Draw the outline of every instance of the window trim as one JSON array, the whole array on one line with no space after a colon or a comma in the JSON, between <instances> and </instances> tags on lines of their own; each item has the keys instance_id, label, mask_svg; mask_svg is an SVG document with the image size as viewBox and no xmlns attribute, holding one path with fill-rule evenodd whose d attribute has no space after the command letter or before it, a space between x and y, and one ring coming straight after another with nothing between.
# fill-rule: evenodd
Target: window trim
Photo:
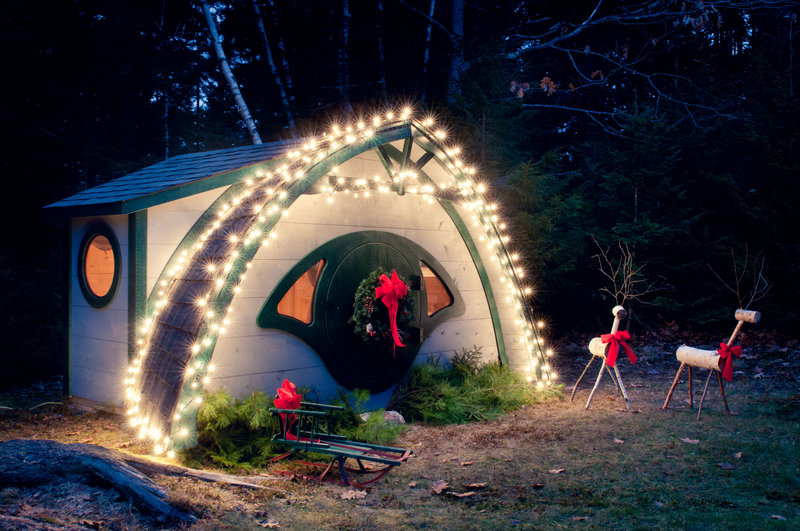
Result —
<instances>
[{"instance_id":1,"label":"window trim","mask_svg":"<svg viewBox=\"0 0 800 531\"><path fill-rule=\"evenodd\" d=\"M119 242L113 230L105 223L95 222L88 227L83 237L78 251L77 270L78 281L85 300L94 308L103 308L109 306L118 292L121 276L122 263ZM91 289L86 274L86 257L90 243L98 236L103 236L110 242L114 261L114 271L111 285L105 295L101 296L96 295Z\"/></svg>"}]
</instances>

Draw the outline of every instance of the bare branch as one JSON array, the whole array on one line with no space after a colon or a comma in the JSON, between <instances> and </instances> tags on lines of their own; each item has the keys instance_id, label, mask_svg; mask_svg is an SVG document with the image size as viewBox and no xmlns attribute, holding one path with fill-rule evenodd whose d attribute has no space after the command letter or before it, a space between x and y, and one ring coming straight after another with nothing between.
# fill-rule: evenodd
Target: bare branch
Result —
<instances>
[{"instance_id":1,"label":"bare branch","mask_svg":"<svg viewBox=\"0 0 800 531\"><path fill-rule=\"evenodd\" d=\"M593 240L600 252L592 257L598 260L599 272L609 280L610 287L603 287L598 290L606 293L614 298L616 304L623 306L629 301L645 302L641 298L657 290L654 283L641 287L646 281L642 272L646 264L641 266L636 266L633 255L628 245L618 240L617 244L619 253L618 257L611 256L611 247L603 248L597 241L593 235Z\"/></svg>"},{"instance_id":2,"label":"bare branch","mask_svg":"<svg viewBox=\"0 0 800 531\"><path fill-rule=\"evenodd\" d=\"M740 266L733 249L731 249L731 257L734 285L732 285L726 281L708 264L709 269L727 290L733 293L737 296L738 308L744 309L748 309L752 303L762 299L766 296L771 286L764 275L765 261L765 257L757 255L753 262L752 269L750 266L749 246L745 245L745 254L743 265ZM743 283L748 274L752 274L752 280L745 294L743 292ZM745 305L744 301L745 296L749 296L749 299Z\"/></svg>"}]
</instances>

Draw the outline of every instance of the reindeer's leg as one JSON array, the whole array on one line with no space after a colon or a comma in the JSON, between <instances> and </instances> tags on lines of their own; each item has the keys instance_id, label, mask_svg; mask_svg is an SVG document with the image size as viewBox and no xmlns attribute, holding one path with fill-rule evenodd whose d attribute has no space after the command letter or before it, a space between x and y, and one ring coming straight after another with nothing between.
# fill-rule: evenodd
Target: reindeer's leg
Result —
<instances>
[{"instance_id":1,"label":"reindeer's leg","mask_svg":"<svg viewBox=\"0 0 800 531\"><path fill-rule=\"evenodd\" d=\"M708 386L713 372L717 372L710 368L708 377L704 387L703 394L701 395L701 399L699 404L698 411L697 420L699 420L701 415L702 406L706 395Z\"/></svg>"},{"instance_id":2,"label":"reindeer's leg","mask_svg":"<svg viewBox=\"0 0 800 531\"><path fill-rule=\"evenodd\" d=\"M629 411L631 408L631 403L628 396L616 364L615 363L614 371L616 375L619 388L626 402L627 408Z\"/></svg>"},{"instance_id":3,"label":"reindeer's leg","mask_svg":"<svg viewBox=\"0 0 800 531\"><path fill-rule=\"evenodd\" d=\"M677 384L680 376L683 369L686 364L682 362L677 372L672 385L669 390L665 401L661 409L666 409L667 406L670 400L675 387Z\"/></svg>"},{"instance_id":4,"label":"reindeer's leg","mask_svg":"<svg viewBox=\"0 0 800 531\"><path fill-rule=\"evenodd\" d=\"M576 391L580 382L586 373L593 362L595 358L594 354L592 356L588 363L585 367L582 373L576 382L574 386L571 394L570 401L573 401Z\"/></svg>"},{"instance_id":5,"label":"reindeer's leg","mask_svg":"<svg viewBox=\"0 0 800 531\"><path fill-rule=\"evenodd\" d=\"M688 367L688 378L689 396L690 408L693 408L693 397L692 376L692 367L690 364Z\"/></svg>"},{"instance_id":6,"label":"reindeer's leg","mask_svg":"<svg viewBox=\"0 0 800 531\"><path fill-rule=\"evenodd\" d=\"M604 372L603 366L601 367L597 377L596 382L589 396L584 409L588 410L590 404L592 399L595 392L598 387ZM605 367L605 362L603 359L603 365Z\"/></svg>"},{"instance_id":7,"label":"reindeer's leg","mask_svg":"<svg viewBox=\"0 0 800 531\"><path fill-rule=\"evenodd\" d=\"M730 413L727 402L726 397L724 392L724 388L722 379L721 374L717 371L713 371L716 372L720 388L722 398L723 398L724 405L725 407L726 415L730 415Z\"/></svg>"}]
</instances>

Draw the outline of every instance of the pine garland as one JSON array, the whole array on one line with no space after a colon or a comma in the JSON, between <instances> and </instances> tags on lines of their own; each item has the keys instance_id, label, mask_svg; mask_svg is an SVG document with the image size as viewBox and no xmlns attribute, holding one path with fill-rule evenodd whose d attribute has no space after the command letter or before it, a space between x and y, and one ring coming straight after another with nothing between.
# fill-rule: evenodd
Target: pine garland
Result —
<instances>
[{"instance_id":1,"label":"pine garland","mask_svg":"<svg viewBox=\"0 0 800 531\"><path fill-rule=\"evenodd\" d=\"M379 278L385 272L379 267L363 279L356 290L353 305L353 313L348 322L354 324L354 334L360 337L367 344L392 346L393 341L388 311L385 305L375 299L375 289L380 286ZM397 325L401 339L405 343L407 334L405 330L413 321L415 306L414 298L409 294L398 300Z\"/></svg>"}]
</instances>

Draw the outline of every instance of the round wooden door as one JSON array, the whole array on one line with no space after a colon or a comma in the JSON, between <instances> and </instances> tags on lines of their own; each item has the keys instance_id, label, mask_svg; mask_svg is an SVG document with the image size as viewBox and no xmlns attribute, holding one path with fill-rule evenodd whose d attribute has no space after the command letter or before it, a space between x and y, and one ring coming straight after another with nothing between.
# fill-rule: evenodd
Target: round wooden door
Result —
<instances>
[{"instance_id":1,"label":"round wooden door","mask_svg":"<svg viewBox=\"0 0 800 531\"><path fill-rule=\"evenodd\" d=\"M354 296L361 281L379 267L389 276L394 271L411 288L406 296L419 299L419 280L421 272L417 261L411 262L402 251L384 242L368 242L353 248L336 264L328 264L334 270L325 295L325 326L331 362L335 364L345 380L352 382L353 386L376 390L381 389L398 380L413 361L419 346L419 317L417 309L410 326L404 333L406 347L392 347L391 343L375 344L365 343L353 330L354 325L348 322L354 310ZM380 301L376 301L380 311L388 311ZM415 300L414 308L420 308L419 300Z\"/></svg>"},{"instance_id":2,"label":"round wooden door","mask_svg":"<svg viewBox=\"0 0 800 531\"><path fill-rule=\"evenodd\" d=\"M394 234L376 231L362 231L335 238L306 255L281 280L267 299L257 317L259 327L278 329L291 333L310 345L320 357L331 374L340 384L349 389L360 388L376 392L383 391L400 380L413 362L423 341L436 326L464 312L465 304L454 286L454 282L432 255L412 241ZM409 289L407 296L413 299L414 316L403 328L405 347L392 348L392 342L381 345L365 342L360 335L354 333L354 325L348 322L353 314L356 292L361 281L380 267L389 277L394 270ZM447 295L449 303L434 312L430 312L422 271L423 263L427 272L434 271ZM314 278L313 291L306 300L307 310L290 315L280 305L294 287L303 282L308 286L310 277ZM381 301L375 301L377 307L386 310Z\"/></svg>"}]
</instances>

